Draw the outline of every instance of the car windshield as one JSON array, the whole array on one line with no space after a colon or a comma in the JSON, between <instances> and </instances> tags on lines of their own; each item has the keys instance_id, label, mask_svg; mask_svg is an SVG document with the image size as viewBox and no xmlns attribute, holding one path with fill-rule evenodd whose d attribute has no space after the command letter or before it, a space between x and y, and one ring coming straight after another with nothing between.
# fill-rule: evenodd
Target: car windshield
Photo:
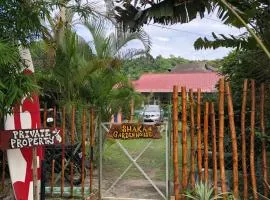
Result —
<instances>
[{"instance_id":1,"label":"car windshield","mask_svg":"<svg viewBox=\"0 0 270 200\"><path fill-rule=\"evenodd\" d=\"M158 106L146 106L145 108L145 112L160 112L160 110Z\"/></svg>"}]
</instances>

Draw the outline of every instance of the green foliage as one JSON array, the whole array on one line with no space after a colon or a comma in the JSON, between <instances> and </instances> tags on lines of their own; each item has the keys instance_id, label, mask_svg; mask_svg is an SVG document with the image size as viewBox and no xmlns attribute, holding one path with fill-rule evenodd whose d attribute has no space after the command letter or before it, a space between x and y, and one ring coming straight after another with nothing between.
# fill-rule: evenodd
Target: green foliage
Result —
<instances>
[{"instance_id":1,"label":"green foliage","mask_svg":"<svg viewBox=\"0 0 270 200\"><path fill-rule=\"evenodd\" d=\"M0 21L1 27L0 38L3 39L8 40L12 43L20 41L23 45L29 44L30 41L39 37L42 30L44 28L41 23L40 18L44 16L48 11L48 4L46 4L42 1L25 1L21 0L19 1L0 1Z\"/></svg>"},{"instance_id":2,"label":"green foliage","mask_svg":"<svg viewBox=\"0 0 270 200\"><path fill-rule=\"evenodd\" d=\"M234 10L236 10L239 15L251 28L265 45L269 48L270 46L270 42L269 38L270 34L270 23L269 2L262 0L255 1L227 1L232 5ZM195 41L194 45L196 49L211 48L215 49L219 47L233 47L233 48L254 50L258 48L258 44L253 36L252 36L246 32L246 33L240 35L236 37L232 35L226 36L222 34L218 36L214 33L212 33L213 38L199 38ZM229 11L222 4L219 8L218 16L224 23L240 28L245 27L234 14Z\"/></svg>"},{"instance_id":3,"label":"green foliage","mask_svg":"<svg viewBox=\"0 0 270 200\"><path fill-rule=\"evenodd\" d=\"M156 1L145 1L141 0L137 1L137 5L134 5L134 1L124 0L119 0L121 6L116 6L115 8L117 21L124 25L124 27L134 31L146 24L153 21L155 23L165 24L165 25L177 23L186 23L197 17L197 15L203 16L211 11L213 6L212 1L206 0L194 0L184 1L180 3L176 3L172 0Z\"/></svg>"},{"instance_id":4,"label":"green foliage","mask_svg":"<svg viewBox=\"0 0 270 200\"><path fill-rule=\"evenodd\" d=\"M270 74L269 61L267 57L263 52L259 50L255 51L234 51L225 58L224 59L220 68L220 72L226 76L230 81L233 100L234 109L235 115L235 122L237 130L240 130L240 119L241 107L243 88L243 83L244 79L254 79L256 83L256 94L257 102L259 102L259 89L261 83L269 84ZM270 100L269 91L266 86L265 99L265 110L270 110ZM270 129L270 124L269 122L270 116L269 112L265 112L266 116L265 120L266 130ZM247 111L251 110L250 105L250 98L248 98L247 107ZM260 130L259 126L256 122L256 130ZM248 116L246 124L250 124ZM259 103L255 105L259 106ZM258 106L257 110L259 110Z\"/></svg>"},{"instance_id":5,"label":"green foliage","mask_svg":"<svg viewBox=\"0 0 270 200\"><path fill-rule=\"evenodd\" d=\"M12 106L16 103L20 103L20 101L25 95L29 95L33 92L37 92L38 86L35 84L33 75L24 75L22 71L24 67L23 63L20 59L17 46L12 45L12 44L0 41L0 111L4 116L8 113L12 112Z\"/></svg>"},{"instance_id":6,"label":"green foliage","mask_svg":"<svg viewBox=\"0 0 270 200\"><path fill-rule=\"evenodd\" d=\"M123 64L122 71L125 75L130 77L132 79L138 79L143 73L152 72L167 72L178 64L192 62L190 61L180 57L170 56L170 58L163 58L162 56L158 56L155 58L147 57L143 57L137 58L130 60L125 60Z\"/></svg>"},{"instance_id":7,"label":"green foliage","mask_svg":"<svg viewBox=\"0 0 270 200\"><path fill-rule=\"evenodd\" d=\"M207 183L208 182L204 182L200 181L202 182L198 182L195 184L195 188L191 191L186 191L184 196L188 197L187 198L187 199L200 200L208 200L223 199L223 195L225 195L228 197L225 199L233 200L235 199L233 195L230 193L221 193L217 195L214 195L214 188Z\"/></svg>"},{"instance_id":8,"label":"green foliage","mask_svg":"<svg viewBox=\"0 0 270 200\"><path fill-rule=\"evenodd\" d=\"M190 191L187 191L185 195L188 199L199 200L212 200L220 198L221 197L215 197L214 193L214 189L209 184L201 182L197 183L196 182L194 190Z\"/></svg>"}]
</instances>

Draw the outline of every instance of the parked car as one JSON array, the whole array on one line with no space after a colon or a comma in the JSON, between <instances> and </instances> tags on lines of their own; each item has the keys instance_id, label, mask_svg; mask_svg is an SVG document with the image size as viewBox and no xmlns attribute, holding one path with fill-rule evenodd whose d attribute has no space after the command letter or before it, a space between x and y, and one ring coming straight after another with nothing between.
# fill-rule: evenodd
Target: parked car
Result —
<instances>
[{"instance_id":1,"label":"parked car","mask_svg":"<svg viewBox=\"0 0 270 200\"><path fill-rule=\"evenodd\" d=\"M161 122L163 121L164 113L163 109L161 109L159 105L146 105L143 110L142 112L141 110L141 115L143 119L144 122Z\"/></svg>"}]
</instances>

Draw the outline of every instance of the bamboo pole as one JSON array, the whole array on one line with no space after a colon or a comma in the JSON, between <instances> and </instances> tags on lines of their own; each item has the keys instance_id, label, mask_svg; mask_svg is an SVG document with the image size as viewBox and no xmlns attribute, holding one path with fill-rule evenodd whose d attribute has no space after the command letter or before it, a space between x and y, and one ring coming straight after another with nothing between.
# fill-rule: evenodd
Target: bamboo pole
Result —
<instances>
[{"instance_id":1,"label":"bamboo pole","mask_svg":"<svg viewBox=\"0 0 270 200\"><path fill-rule=\"evenodd\" d=\"M265 138L265 121L264 116L265 116L264 112L265 104L265 88L263 83L262 82L260 89L260 122L261 132L263 137L262 144L262 152L263 170L263 175L264 183L268 183L268 175L267 168L268 170L267 161L266 146L266 142L264 136ZM264 184L264 196L268 197L268 188L266 184Z\"/></svg>"},{"instance_id":2,"label":"bamboo pole","mask_svg":"<svg viewBox=\"0 0 270 200\"><path fill-rule=\"evenodd\" d=\"M181 87L182 103L182 188L183 190L187 188L188 180L188 164L187 159L188 155L187 138L187 104L186 89L185 87Z\"/></svg>"},{"instance_id":3,"label":"bamboo pole","mask_svg":"<svg viewBox=\"0 0 270 200\"><path fill-rule=\"evenodd\" d=\"M229 124L232 141L232 151L233 159L233 190L234 196L237 200L239 196L238 181L238 160L237 143L237 139L235 127L234 116L233 104L232 99L229 83L227 81L225 84L227 96L228 110L229 120Z\"/></svg>"},{"instance_id":4,"label":"bamboo pole","mask_svg":"<svg viewBox=\"0 0 270 200\"><path fill-rule=\"evenodd\" d=\"M191 132L191 183L192 189L195 185L195 127L194 110L194 100L193 93L192 89L189 90L190 98L190 114Z\"/></svg>"},{"instance_id":5,"label":"bamboo pole","mask_svg":"<svg viewBox=\"0 0 270 200\"><path fill-rule=\"evenodd\" d=\"M90 180L90 193L92 192L93 188L93 161L94 145L95 137L94 133L95 135L94 119L94 110L95 109L91 108L90 113L90 178L89 176Z\"/></svg>"},{"instance_id":6,"label":"bamboo pole","mask_svg":"<svg viewBox=\"0 0 270 200\"><path fill-rule=\"evenodd\" d=\"M54 118L52 119L54 119L53 123L53 127L56 128L56 118L57 120L56 111L56 106L54 106L53 113Z\"/></svg>"},{"instance_id":7,"label":"bamboo pole","mask_svg":"<svg viewBox=\"0 0 270 200\"><path fill-rule=\"evenodd\" d=\"M75 128L75 107L73 104L72 108L71 119L71 144L72 148L73 148L75 140L74 136ZM74 177L74 159L72 158L70 162L70 170L71 168L70 173L71 178L70 187L71 197L73 197L73 191L74 183L73 185Z\"/></svg>"},{"instance_id":8,"label":"bamboo pole","mask_svg":"<svg viewBox=\"0 0 270 200\"><path fill-rule=\"evenodd\" d=\"M258 199L257 188L256 182L255 167L254 151L255 145L254 146L255 132L255 95L255 81L253 80L251 80L251 117L250 138L250 165L251 181L253 194L253 198L256 200Z\"/></svg>"},{"instance_id":9,"label":"bamboo pole","mask_svg":"<svg viewBox=\"0 0 270 200\"><path fill-rule=\"evenodd\" d=\"M63 196L64 188L64 176L65 166L64 168L65 164L65 126L66 126L65 122L66 116L66 112L65 107L63 107L62 112L62 132L63 130L62 137L62 152L61 159L62 157L61 164L61 170L62 168L61 173L61 196Z\"/></svg>"},{"instance_id":10,"label":"bamboo pole","mask_svg":"<svg viewBox=\"0 0 270 200\"><path fill-rule=\"evenodd\" d=\"M245 124L246 116L245 118L246 113L246 109L247 93L247 87L248 83L247 79L244 80L243 89L242 105L241 112L241 143L242 149L242 162L243 180L243 199L246 200L248 199L248 178L247 174L246 157L246 135Z\"/></svg>"},{"instance_id":11,"label":"bamboo pole","mask_svg":"<svg viewBox=\"0 0 270 200\"><path fill-rule=\"evenodd\" d=\"M198 89L197 94L197 143L198 159L198 170L199 180L202 181L202 150L201 143L202 145L201 130L201 89Z\"/></svg>"},{"instance_id":12,"label":"bamboo pole","mask_svg":"<svg viewBox=\"0 0 270 200\"><path fill-rule=\"evenodd\" d=\"M130 108L131 109L130 112L131 110L130 117L130 121L132 122L134 119L134 98L131 99Z\"/></svg>"},{"instance_id":13,"label":"bamboo pole","mask_svg":"<svg viewBox=\"0 0 270 200\"><path fill-rule=\"evenodd\" d=\"M82 197L84 197L84 186L85 180L84 176L85 172L84 170L85 162L85 148L86 132L86 113L85 109L83 109L82 124L82 164L81 175L82 173L81 187Z\"/></svg>"},{"instance_id":14,"label":"bamboo pole","mask_svg":"<svg viewBox=\"0 0 270 200\"><path fill-rule=\"evenodd\" d=\"M207 102L205 102L204 117L204 181L207 182L208 182L208 125L209 109L209 103Z\"/></svg>"},{"instance_id":15,"label":"bamboo pole","mask_svg":"<svg viewBox=\"0 0 270 200\"><path fill-rule=\"evenodd\" d=\"M210 113L211 119L210 117L211 122L212 138L212 153L213 171L213 182L214 194L217 195L218 195L218 180L217 163L217 151L216 134L216 130L215 117L215 113L214 104L212 101L210 104Z\"/></svg>"},{"instance_id":16,"label":"bamboo pole","mask_svg":"<svg viewBox=\"0 0 270 200\"><path fill-rule=\"evenodd\" d=\"M1 187L2 192L3 191L5 187L5 174L6 160L6 151L3 150L2 153L2 172Z\"/></svg>"},{"instance_id":17,"label":"bamboo pole","mask_svg":"<svg viewBox=\"0 0 270 200\"><path fill-rule=\"evenodd\" d=\"M47 122L47 105L44 106L43 117L43 127L46 128Z\"/></svg>"},{"instance_id":18,"label":"bamboo pole","mask_svg":"<svg viewBox=\"0 0 270 200\"><path fill-rule=\"evenodd\" d=\"M54 173L55 165L55 161L54 156L52 161L51 176L51 197L53 194L54 183L55 177L55 171ZM53 113L53 117L54 115L53 119L54 119L53 123L53 127L56 128L56 119L57 121L56 112L56 106L54 106Z\"/></svg>"},{"instance_id":19,"label":"bamboo pole","mask_svg":"<svg viewBox=\"0 0 270 200\"><path fill-rule=\"evenodd\" d=\"M173 88L173 157L174 175L174 188L175 200L179 200L180 199L179 192L179 181L178 162L178 88L179 87L175 86Z\"/></svg>"},{"instance_id":20,"label":"bamboo pole","mask_svg":"<svg viewBox=\"0 0 270 200\"><path fill-rule=\"evenodd\" d=\"M33 200L37 200L39 199L38 196L38 181L37 183L38 178L37 165L37 147L33 147L32 150L32 158L33 174Z\"/></svg>"},{"instance_id":21,"label":"bamboo pole","mask_svg":"<svg viewBox=\"0 0 270 200\"><path fill-rule=\"evenodd\" d=\"M220 167L220 171L221 183L222 193L226 193L226 180L225 173L224 154L224 78L222 78L220 79L219 88L219 155Z\"/></svg>"}]
</instances>

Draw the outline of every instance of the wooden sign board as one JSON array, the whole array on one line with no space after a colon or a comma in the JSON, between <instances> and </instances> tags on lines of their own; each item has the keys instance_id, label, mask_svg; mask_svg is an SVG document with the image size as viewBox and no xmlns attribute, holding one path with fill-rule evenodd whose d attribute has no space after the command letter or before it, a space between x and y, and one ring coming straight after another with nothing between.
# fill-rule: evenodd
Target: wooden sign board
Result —
<instances>
[{"instance_id":1,"label":"wooden sign board","mask_svg":"<svg viewBox=\"0 0 270 200\"><path fill-rule=\"evenodd\" d=\"M161 137L158 127L154 124L150 124L132 123L124 123L120 124L112 124L112 125L107 135L108 138L119 139L125 140L130 139L136 139L147 138L160 139Z\"/></svg>"},{"instance_id":2,"label":"wooden sign board","mask_svg":"<svg viewBox=\"0 0 270 200\"><path fill-rule=\"evenodd\" d=\"M62 139L61 133L61 129L55 128L43 128L39 129L28 129L14 130L10 130L0 131L0 149L13 149L29 147L37 146L50 145L57 144L61 143Z\"/></svg>"}]
</instances>

